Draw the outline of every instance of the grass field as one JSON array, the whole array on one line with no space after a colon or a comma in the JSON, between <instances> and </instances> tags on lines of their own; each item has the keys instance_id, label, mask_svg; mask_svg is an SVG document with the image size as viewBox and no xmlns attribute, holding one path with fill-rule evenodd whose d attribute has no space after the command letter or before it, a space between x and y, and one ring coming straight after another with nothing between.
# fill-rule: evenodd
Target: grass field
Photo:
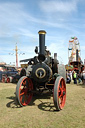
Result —
<instances>
[{"instance_id":1,"label":"grass field","mask_svg":"<svg viewBox=\"0 0 85 128\"><path fill-rule=\"evenodd\" d=\"M0 83L0 128L85 128L85 85L81 85L67 84L67 96L66 103L64 109L58 112L56 111L55 110L52 97L45 95L47 96L37 96L33 103L29 106L24 107L20 107L16 99L15 92L16 88L16 84L6 83Z\"/></svg>"}]
</instances>

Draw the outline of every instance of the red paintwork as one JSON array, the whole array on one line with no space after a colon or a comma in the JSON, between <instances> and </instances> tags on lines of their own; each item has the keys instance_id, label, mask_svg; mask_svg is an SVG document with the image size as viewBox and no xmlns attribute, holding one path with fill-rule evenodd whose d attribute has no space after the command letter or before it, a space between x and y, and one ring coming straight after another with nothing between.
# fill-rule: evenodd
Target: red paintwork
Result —
<instances>
[{"instance_id":1,"label":"red paintwork","mask_svg":"<svg viewBox=\"0 0 85 128\"><path fill-rule=\"evenodd\" d=\"M64 107L66 99L66 86L65 82L63 78L62 77L59 81L58 86L58 101L60 109L62 109ZM62 94L65 92L65 95Z\"/></svg>"},{"instance_id":2,"label":"red paintwork","mask_svg":"<svg viewBox=\"0 0 85 128\"><path fill-rule=\"evenodd\" d=\"M26 77L26 78L23 79L20 85L19 91L19 95L20 103L24 106L28 105L30 102L32 98L33 94L34 93L29 93L27 92L33 90L33 84L31 80L31 79ZM26 85L26 82L28 82L28 85Z\"/></svg>"},{"instance_id":3,"label":"red paintwork","mask_svg":"<svg viewBox=\"0 0 85 128\"><path fill-rule=\"evenodd\" d=\"M10 79L11 78L7 77L7 83L10 83Z\"/></svg>"}]
</instances>

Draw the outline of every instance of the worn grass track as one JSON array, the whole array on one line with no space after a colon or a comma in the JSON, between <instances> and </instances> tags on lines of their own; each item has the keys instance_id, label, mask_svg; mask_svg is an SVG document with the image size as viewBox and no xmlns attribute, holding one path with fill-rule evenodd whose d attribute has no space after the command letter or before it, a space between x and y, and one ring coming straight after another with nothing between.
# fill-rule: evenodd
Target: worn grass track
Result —
<instances>
[{"instance_id":1,"label":"worn grass track","mask_svg":"<svg viewBox=\"0 0 85 128\"><path fill-rule=\"evenodd\" d=\"M81 85L67 84L67 97L65 106L63 110L59 112L55 111L55 109L53 103L52 97L48 96L50 95L41 96L37 96L34 100L34 101L30 106L22 107L19 106L17 101L15 95L16 84L0 83L0 128L85 128L85 86L83 85Z\"/></svg>"}]
</instances>

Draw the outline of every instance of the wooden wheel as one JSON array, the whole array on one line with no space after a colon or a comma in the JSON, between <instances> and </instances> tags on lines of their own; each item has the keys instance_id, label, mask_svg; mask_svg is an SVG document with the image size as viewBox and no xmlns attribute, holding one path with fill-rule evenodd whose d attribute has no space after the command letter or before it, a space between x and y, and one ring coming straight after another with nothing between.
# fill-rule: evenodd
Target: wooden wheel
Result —
<instances>
[{"instance_id":1,"label":"wooden wheel","mask_svg":"<svg viewBox=\"0 0 85 128\"><path fill-rule=\"evenodd\" d=\"M66 97L66 84L64 78L60 76L59 75L56 79L54 86L54 90L53 94L54 106L56 107L56 111L57 109L58 111L62 109L63 109L64 105L65 105Z\"/></svg>"},{"instance_id":2,"label":"wooden wheel","mask_svg":"<svg viewBox=\"0 0 85 128\"><path fill-rule=\"evenodd\" d=\"M25 106L29 104L32 98L33 94L32 92L33 88L33 84L30 78L29 78L25 76L24 76L20 78L17 84L16 91L16 96L18 99L19 103L21 106Z\"/></svg>"}]
</instances>

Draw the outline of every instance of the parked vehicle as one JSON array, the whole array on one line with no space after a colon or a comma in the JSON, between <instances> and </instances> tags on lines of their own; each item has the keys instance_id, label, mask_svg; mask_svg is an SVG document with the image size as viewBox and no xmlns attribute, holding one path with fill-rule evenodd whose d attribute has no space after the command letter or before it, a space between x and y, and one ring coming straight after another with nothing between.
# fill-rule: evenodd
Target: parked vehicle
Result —
<instances>
[{"instance_id":1,"label":"parked vehicle","mask_svg":"<svg viewBox=\"0 0 85 128\"><path fill-rule=\"evenodd\" d=\"M15 67L7 65L0 65L0 81L3 82L8 82L6 83L14 82L15 83L17 78L17 74L19 76L18 73L17 69ZM15 78L16 78L16 79L15 80ZM19 78L19 77L18 77L18 78Z\"/></svg>"}]
</instances>

